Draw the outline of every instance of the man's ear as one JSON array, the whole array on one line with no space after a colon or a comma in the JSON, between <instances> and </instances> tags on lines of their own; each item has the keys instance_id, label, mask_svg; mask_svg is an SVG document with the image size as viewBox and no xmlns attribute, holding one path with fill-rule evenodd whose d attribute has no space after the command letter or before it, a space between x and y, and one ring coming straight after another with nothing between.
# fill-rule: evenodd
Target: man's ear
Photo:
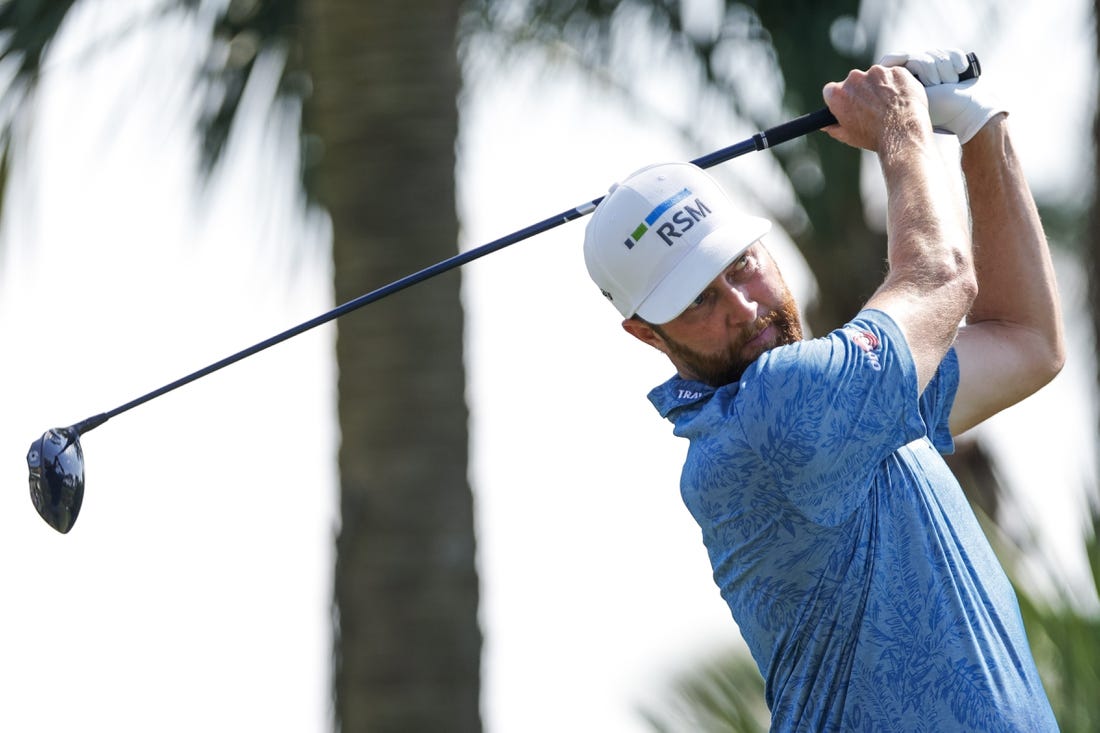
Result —
<instances>
[{"instance_id":1,"label":"man's ear","mask_svg":"<svg viewBox=\"0 0 1100 733\"><path fill-rule=\"evenodd\" d=\"M625 331L639 340L651 346L661 352L667 354L667 346L661 337L648 323L636 318L629 318L622 321L622 326Z\"/></svg>"}]
</instances>

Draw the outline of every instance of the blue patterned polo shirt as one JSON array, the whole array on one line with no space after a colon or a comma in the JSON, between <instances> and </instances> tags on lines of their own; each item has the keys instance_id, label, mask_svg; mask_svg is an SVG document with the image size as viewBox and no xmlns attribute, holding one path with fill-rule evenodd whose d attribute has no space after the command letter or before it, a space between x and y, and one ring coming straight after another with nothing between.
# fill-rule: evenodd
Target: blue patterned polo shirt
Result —
<instances>
[{"instance_id":1,"label":"blue patterned polo shirt","mask_svg":"<svg viewBox=\"0 0 1100 733\"><path fill-rule=\"evenodd\" d=\"M717 389L675 377L649 393L652 402L690 444L680 484L684 502L700 526L716 582L764 678L775 731L1006 731L1035 733L1058 730L1032 658L1014 592L953 475L939 455L954 450L947 420L959 380L955 350L948 352L933 380L918 398L915 367L902 333L884 312L865 309L854 321L824 337L774 349L757 358L737 383Z\"/></svg>"}]
</instances>

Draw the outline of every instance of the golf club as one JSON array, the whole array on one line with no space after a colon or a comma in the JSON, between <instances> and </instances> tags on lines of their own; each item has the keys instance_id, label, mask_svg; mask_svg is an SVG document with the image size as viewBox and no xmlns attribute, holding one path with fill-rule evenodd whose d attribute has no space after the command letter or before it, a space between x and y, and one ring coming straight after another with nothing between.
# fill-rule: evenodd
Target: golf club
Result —
<instances>
[{"instance_id":1,"label":"golf club","mask_svg":"<svg viewBox=\"0 0 1100 733\"><path fill-rule=\"evenodd\" d=\"M87 418L68 427L50 429L32 443L27 456L30 492L33 504L43 519L58 532L67 533L75 523L82 504L84 492L84 460L80 437L110 419L165 394L266 349L411 286L513 244L590 214L604 198L600 197L586 202L486 244L459 254L358 297L322 314L113 409ZM836 123L836 119L826 107L757 133L743 141L692 160L699 167L708 168L748 153L766 149ZM978 60L972 52L968 57L970 65L960 76L960 81L978 77L981 69Z\"/></svg>"}]
</instances>

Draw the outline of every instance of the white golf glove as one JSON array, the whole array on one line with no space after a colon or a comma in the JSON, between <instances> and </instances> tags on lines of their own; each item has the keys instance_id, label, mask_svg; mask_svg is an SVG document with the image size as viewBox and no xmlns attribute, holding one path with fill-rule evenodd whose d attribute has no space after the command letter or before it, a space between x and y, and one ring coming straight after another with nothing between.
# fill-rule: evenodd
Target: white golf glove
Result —
<instances>
[{"instance_id":1,"label":"white golf glove","mask_svg":"<svg viewBox=\"0 0 1100 733\"><path fill-rule=\"evenodd\" d=\"M969 63L966 54L955 49L937 50L914 53L890 53L885 55L878 64L885 66L903 66L919 80L926 88L932 125L936 131L955 134L964 145L995 115L1006 110L987 90L976 90L977 78L959 82L959 74L967 69Z\"/></svg>"}]
</instances>

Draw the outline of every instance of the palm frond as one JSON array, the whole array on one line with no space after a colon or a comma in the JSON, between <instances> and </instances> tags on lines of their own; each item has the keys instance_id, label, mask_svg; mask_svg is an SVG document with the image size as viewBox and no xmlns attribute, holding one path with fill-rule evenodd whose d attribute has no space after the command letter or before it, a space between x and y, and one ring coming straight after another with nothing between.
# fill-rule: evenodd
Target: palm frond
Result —
<instances>
[{"instance_id":1,"label":"palm frond","mask_svg":"<svg viewBox=\"0 0 1100 733\"><path fill-rule=\"evenodd\" d=\"M301 9L298 0L232 0L214 20L211 51L198 80L205 101L198 125L202 144L200 161L204 171L211 171L222 157L233 126L238 117L244 92L261 56L267 52L280 55L283 67L276 95L278 100L298 102L309 93L309 78L305 70L299 35Z\"/></svg>"},{"instance_id":2,"label":"palm frond","mask_svg":"<svg viewBox=\"0 0 1100 733\"><path fill-rule=\"evenodd\" d=\"M642 707L640 714L656 733L764 733L770 727L770 715L765 702L764 682L752 659L743 651L731 650L703 663L697 668L681 674L672 682L669 693L662 701Z\"/></svg>"},{"instance_id":3,"label":"palm frond","mask_svg":"<svg viewBox=\"0 0 1100 733\"><path fill-rule=\"evenodd\" d=\"M1083 733L1095 731L1100 723L1100 700L1095 693L1100 687L1100 614L1077 611L1072 599L1067 592L1058 600L1039 599L1024 585L1016 582L1016 590L1034 656L1061 730L1065 733ZM1091 536L1086 539L1086 549L1097 593L1100 597L1100 511L1093 507L1091 521Z\"/></svg>"},{"instance_id":4,"label":"palm frond","mask_svg":"<svg viewBox=\"0 0 1100 733\"><path fill-rule=\"evenodd\" d=\"M9 0L0 5L0 33L3 37L0 47L0 62L13 63L16 67L15 84L24 85L33 82L40 70L48 48L57 35L71 9L80 0Z\"/></svg>"}]
</instances>

